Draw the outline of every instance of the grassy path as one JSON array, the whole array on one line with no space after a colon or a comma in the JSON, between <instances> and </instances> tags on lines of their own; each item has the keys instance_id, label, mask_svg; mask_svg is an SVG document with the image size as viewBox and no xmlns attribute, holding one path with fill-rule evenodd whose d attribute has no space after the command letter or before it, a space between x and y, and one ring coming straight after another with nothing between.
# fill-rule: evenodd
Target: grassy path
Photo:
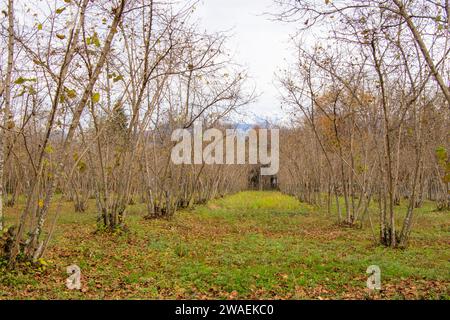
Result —
<instances>
[{"instance_id":1,"label":"grassy path","mask_svg":"<svg viewBox=\"0 0 450 320\"><path fill-rule=\"evenodd\" d=\"M206 205L179 214L171 221L146 221L142 218L145 208L141 205L132 206L129 211L128 222L131 232L124 235L95 234L95 215L93 203L89 212L82 214L72 213L72 203L67 203L65 213L61 215L56 234L46 258L48 265L43 271L25 274L7 274L0 272L0 299L16 298L103 299L218 299L289 299L368 298L369 294L365 286L366 277L365 270L370 265L375 264L381 266L383 291L373 298L443 298L450 299L449 213L422 211L417 218L411 246L408 250L394 250L372 246L370 230L341 228L334 224L334 219L288 196L275 192L252 192L248 191L214 201ZM65 290L65 267L73 263L78 264L82 271L83 290L79 292ZM15 212L10 212L7 221L11 222Z\"/></svg>"}]
</instances>

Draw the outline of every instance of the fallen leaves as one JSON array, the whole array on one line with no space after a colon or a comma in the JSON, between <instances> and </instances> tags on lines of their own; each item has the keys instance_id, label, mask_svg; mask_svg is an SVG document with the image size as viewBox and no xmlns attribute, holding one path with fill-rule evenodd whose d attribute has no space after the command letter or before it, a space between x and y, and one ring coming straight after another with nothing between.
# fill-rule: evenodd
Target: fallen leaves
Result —
<instances>
[{"instance_id":1,"label":"fallen leaves","mask_svg":"<svg viewBox=\"0 0 450 320\"><path fill-rule=\"evenodd\" d=\"M444 239L419 239L414 242L415 249L427 246L428 254L424 256L413 255L414 251L390 251L368 246L367 233L363 230L348 228L343 229L323 217L314 214L304 215L278 214L276 207L270 211L242 209L240 203L230 204L227 199L187 212L180 212L171 220L144 220L138 205L130 216L130 232L118 235L101 232L95 233L95 202L90 203L90 209L82 215L72 213L73 203L66 203L52 243L46 253L46 261L51 261L44 272L14 275L7 279L0 271L0 298L97 299L339 299L427 299L448 298L450 283L441 276L435 278L423 266L429 266L437 274L442 274L442 264L435 260L437 247ZM364 268L359 271L360 260L368 257L380 259L397 259L398 263L409 265L421 260L426 262L414 268L419 274L409 275L403 269L404 278L392 276L382 278L382 290L378 292L369 291L365 286L366 276ZM82 273L82 290L77 292L67 291L64 284L67 276L63 268L74 263L80 265ZM177 245L189 254L180 256L174 251ZM7 208L15 211L15 215L20 215L19 208ZM427 228L436 228L432 223ZM420 277L428 273L432 276Z\"/></svg>"}]
</instances>

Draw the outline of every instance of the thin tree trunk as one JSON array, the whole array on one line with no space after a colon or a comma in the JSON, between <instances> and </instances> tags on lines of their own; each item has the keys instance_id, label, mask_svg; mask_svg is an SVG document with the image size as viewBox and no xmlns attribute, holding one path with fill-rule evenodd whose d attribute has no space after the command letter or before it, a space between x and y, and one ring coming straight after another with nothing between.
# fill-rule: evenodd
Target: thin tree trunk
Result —
<instances>
[{"instance_id":1,"label":"thin tree trunk","mask_svg":"<svg viewBox=\"0 0 450 320\"><path fill-rule=\"evenodd\" d=\"M392 165L391 146L390 135L389 112L386 96L384 80L383 74L381 68L380 62L377 57L375 45L375 40L373 40L371 44L373 57L374 59L376 72L377 72L381 90L382 96L382 103L384 119L384 147L385 151L386 175L386 180L388 196L388 203L390 226L390 246L395 248L396 244L395 219L393 207L394 202L393 185Z\"/></svg>"},{"instance_id":2,"label":"thin tree trunk","mask_svg":"<svg viewBox=\"0 0 450 320\"><path fill-rule=\"evenodd\" d=\"M3 193L4 159L5 161L4 152L4 146L6 142L6 137L5 130L7 127L7 123L11 117L11 110L10 106L11 100L11 81L13 66L14 42L14 19L13 0L8 0L8 47L7 68L5 82L4 86L5 102L5 107L2 111L3 121L3 128L0 128L0 231L4 230L3 229Z\"/></svg>"}]
</instances>

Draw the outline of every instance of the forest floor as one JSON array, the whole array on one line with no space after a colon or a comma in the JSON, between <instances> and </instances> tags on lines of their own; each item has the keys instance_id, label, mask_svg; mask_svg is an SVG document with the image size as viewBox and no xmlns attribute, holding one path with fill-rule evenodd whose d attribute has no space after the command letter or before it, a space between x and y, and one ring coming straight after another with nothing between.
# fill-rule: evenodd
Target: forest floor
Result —
<instances>
[{"instance_id":1,"label":"forest floor","mask_svg":"<svg viewBox=\"0 0 450 320\"><path fill-rule=\"evenodd\" d=\"M73 203L64 202L55 233L40 270L8 273L0 269L0 299L381 299L450 299L450 212L433 212L433 203L426 203L416 213L411 242L407 249L391 249L374 245L370 228L347 228L336 225L335 218L318 209L299 202L295 199L277 192L264 192L248 191L212 201L206 205L178 213L172 220L144 220L145 205L132 205L128 211L127 222L130 232L122 234L96 233L95 208L94 202L90 203L87 213L73 213ZM65 288L66 267L72 264L80 265L82 275L82 291L71 291ZM378 265L381 269L382 290L376 294L370 293L366 287L366 268L371 265ZM17 217L20 208L7 209L6 224L12 224Z\"/></svg>"}]
</instances>

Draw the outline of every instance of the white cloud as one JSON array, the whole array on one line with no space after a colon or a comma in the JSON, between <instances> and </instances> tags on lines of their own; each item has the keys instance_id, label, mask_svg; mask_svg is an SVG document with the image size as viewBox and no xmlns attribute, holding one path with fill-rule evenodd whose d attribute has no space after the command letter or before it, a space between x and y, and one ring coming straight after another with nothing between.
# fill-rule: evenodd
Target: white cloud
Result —
<instances>
[{"instance_id":1,"label":"white cloud","mask_svg":"<svg viewBox=\"0 0 450 320\"><path fill-rule=\"evenodd\" d=\"M257 91L261 94L258 101L249 106L247 109L259 117L279 118L282 114L277 91L274 84L274 75L277 70L286 65L285 59L289 60L292 55L289 38L295 32L295 24L287 24L276 21L272 21L270 16L263 13L276 12L273 0L202 0L197 7L196 15L199 19L200 26L204 27L209 32L226 31L230 30L232 35L228 42L228 48L234 53L234 58L241 64L247 67L250 75L255 82Z\"/></svg>"}]
</instances>

